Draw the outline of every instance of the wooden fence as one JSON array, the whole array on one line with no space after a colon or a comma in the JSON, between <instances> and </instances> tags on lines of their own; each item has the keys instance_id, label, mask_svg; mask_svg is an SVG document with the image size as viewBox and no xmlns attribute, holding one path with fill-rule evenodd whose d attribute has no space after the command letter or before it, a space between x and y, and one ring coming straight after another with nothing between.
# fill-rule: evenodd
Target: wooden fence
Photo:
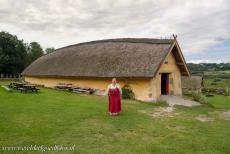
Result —
<instances>
[{"instance_id":1,"label":"wooden fence","mask_svg":"<svg viewBox=\"0 0 230 154\"><path fill-rule=\"evenodd\" d=\"M189 77L182 77L182 89L185 90L192 90L196 91L201 92L203 85L203 77L199 76L193 76Z\"/></svg>"},{"instance_id":2,"label":"wooden fence","mask_svg":"<svg viewBox=\"0 0 230 154\"><path fill-rule=\"evenodd\" d=\"M0 80L18 80L22 77L21 76L20 74L0 74Z\"/></svg>"}]
</instances>

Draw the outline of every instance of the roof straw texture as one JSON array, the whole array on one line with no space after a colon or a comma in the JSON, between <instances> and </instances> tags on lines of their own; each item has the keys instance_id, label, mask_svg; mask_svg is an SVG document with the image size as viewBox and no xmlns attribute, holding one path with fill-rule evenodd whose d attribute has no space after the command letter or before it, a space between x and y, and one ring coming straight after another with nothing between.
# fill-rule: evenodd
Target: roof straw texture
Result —
<instances>
[{"instance_id":1,"label":"roof straw texture","mask_svg":"<svg viewBox=\"0 0 230 154\"><path fill-rule=\"evenodd\" d=\"M95 41L73 45L58 49L54 52L43 56L38 59L25 69L22 73L22 75L35 76L42 76L85 77L153 77L158 68L160 64L167 54L171 45L174 40L168 39L138 39L127 38L123 39L114 39Z\"/></svg>"}]
</instances>

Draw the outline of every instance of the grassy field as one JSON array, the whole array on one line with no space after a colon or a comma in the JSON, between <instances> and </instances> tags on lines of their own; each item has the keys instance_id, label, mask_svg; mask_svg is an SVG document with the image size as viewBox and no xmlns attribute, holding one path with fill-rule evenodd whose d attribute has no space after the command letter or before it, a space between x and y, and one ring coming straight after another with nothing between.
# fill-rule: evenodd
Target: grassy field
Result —
<instances>
[{"instance_id":1,"label":"grassy field","mask_svg":"<svg viewBox=\"0 0 230 154\"><path fill-rule=\"evenodd\" d=\"M106 98L94 96L76 94L63 91L42 88L40 93L34 94L31 93L23 94L17 91L9 92L0 87L0 148L4 146L19 146L42 145L46 146L53 145L59 145L68 146L75 145L75 151L70 153L120 153L130 154L141 153L203 153L211 153L222 154L230 153L230 117L227 112L230 111L230 97L218 96L208 98L209 104L190 108L177 106L172 112L165 113L160 109L168 108L164 103L160 104L159 103L153 104L134 101L122 100L123 111L118 117L109 117L106 112L107 106ZM15 153L11 151L0 151L0 153ZM37 152L28 152L24 151L21 153L39 153ZM1 81L0 84L6 84ZM48 152L52 154L57 152ZM63 152L68 154L68 151Z\"/></svg>"},{"instance_id":2,"label":"grassy field","mask_svg":"<svg viewBox=\"0 0 230 154\"><path fill-rule=\"evenodd\" d=\"M205 71L204 74L204 86L207 87L219 87L224 88L228 85L226 85L227 83L227 79L229 79L230 77L230 71Z\"/></svg>"}]
</instances>

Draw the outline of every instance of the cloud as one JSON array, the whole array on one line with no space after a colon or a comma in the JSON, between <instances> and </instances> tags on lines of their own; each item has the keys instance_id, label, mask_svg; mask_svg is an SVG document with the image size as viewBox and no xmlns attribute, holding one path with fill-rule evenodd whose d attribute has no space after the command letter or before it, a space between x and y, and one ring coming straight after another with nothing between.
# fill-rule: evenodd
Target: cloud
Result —
<instances>
[{"instance_id":1,"label":"cloud","mask_svg":"<svg viewBox=\"0 0 230 154\"><path fill-rule=\"evenodd\" d=\"M0 0L0 30L8 31L17 35L27 41L37 41L46 47L54 46L56 48L80 42L101 39L123 37L143 37L154 38L169 37L174 33L178 35L178 40L187 58L191 55L202 52L208 48L230 38L230 4L228 0L214 0L211 2L208 0L196 0L192 1L178 0L140 0L136 1L130 0L117 0L115 1L103 0L22 0L18 1L12 0Z\"/></svg>"},{"instance_id":2,"label":"cloud","mask_svg":"<svg viewBox=\"0 0 230 154\"><path fill-rule=\"evenodd\" d=\"M195 64L202 63L230 63L230 56L226 57L216 58L204 59L192 60L188 60L187 63L197 63Z\"/></svg>"}]
</instances>

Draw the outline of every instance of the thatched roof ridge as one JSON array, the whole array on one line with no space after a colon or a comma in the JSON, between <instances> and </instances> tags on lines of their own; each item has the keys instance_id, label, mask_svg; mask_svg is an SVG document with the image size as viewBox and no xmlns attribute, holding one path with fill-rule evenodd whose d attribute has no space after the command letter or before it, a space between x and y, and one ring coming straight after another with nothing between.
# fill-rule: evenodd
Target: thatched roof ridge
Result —
<instances>
[{"instance_id":1,"label":"thatched roof ridge","mask_svg":"<svg viewBox=\"0 0 230 154\"><path fill-rule=\"evenodd\" d=\"M75 46L86 45L100 43L114 42L118 42L123 43L121 42L132 43L139 43L156 44L169 44L173 42L173 39L160 39L144 38L118 38L114 39L110 39L98 40L86 42L79 43L56 49L56 51L59 50L61 50L65 48L69 48Z\"/></svg>"},{"instance_id":2,"label":"thatched roof ridge","mask_svg":"<svg viewBox=\"0 0 230 154\"><path fill-rule=\"evenodd\" d=\"M122 38L120 39L112 39L95 41L77 44L65 47L58 49L54 52L41 57L34 62L23 71L21 75L34 76L46 76L73 77L153 77L158 69L161 63L165 58L169 51L174 41L173 39L159 39L137 38Z\"/></svg>"}]
</instances>

